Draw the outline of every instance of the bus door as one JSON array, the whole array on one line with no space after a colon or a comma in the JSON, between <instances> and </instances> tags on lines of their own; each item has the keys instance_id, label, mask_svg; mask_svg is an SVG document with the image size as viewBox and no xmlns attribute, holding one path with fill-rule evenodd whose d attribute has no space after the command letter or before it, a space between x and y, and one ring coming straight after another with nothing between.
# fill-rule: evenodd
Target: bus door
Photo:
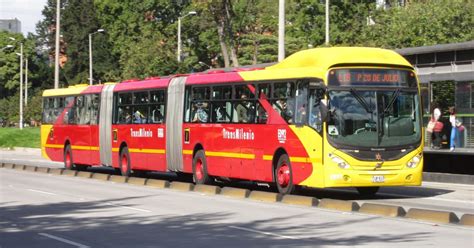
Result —
<instances>
[{"instance_id":1,"label":"bus door","mask_svg":"<svg viewBox=\"0 0 474 248\"><path fill-rule=\"evenodd\" d=\"M74 162L81 164L91 164L91 141L90 114L88 110L90 103L91 98L90 95L80 95L75 97L75 102L73 110L75 118L74 119L75 125L68 126L71 128L68 135L70 138L71 146L72 146Z\"/></svg>"},{"instance_id":2,"label":"bus door","mask_svg":"<svg viewBox=\"0 0 474 248\"><path fill-rule=\"evenodd\" d=\"M184 96L186 77L176 77L171 80L168 89L168 95L166 107L167 108L166 113L166 161L168 170L173 171L183 171L183 122Z\"/></svg>"}]
</instances>

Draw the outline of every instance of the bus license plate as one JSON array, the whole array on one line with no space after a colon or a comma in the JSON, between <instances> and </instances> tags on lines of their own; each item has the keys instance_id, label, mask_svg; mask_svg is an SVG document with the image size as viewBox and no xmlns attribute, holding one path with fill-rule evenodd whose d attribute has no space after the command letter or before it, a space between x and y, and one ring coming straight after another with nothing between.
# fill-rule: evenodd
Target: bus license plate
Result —
<instances>
[{"instance_id":1,"label":"bus license plate","mask_svg":"<svg viewBox=\"0 0 474 248\"><path fill-rule=\"evenodd\" d=\"M375 183L383 183L384 181L384 176L382 175L374 175L372 178L372 182Z\"/></svg>"}]
</instances>

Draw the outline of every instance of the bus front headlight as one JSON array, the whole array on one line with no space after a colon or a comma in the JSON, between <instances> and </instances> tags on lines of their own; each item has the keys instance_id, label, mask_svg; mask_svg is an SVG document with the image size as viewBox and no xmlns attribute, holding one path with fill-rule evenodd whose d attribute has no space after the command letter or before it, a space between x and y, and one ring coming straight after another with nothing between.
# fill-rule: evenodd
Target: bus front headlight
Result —
<instances>
[{"instance_id":1,"label":"bus front headlight","mask_svg":"<svg viewBox=\"0 0 474 248\"><path fill-rule=\"evenodd\" d=\"M419 154L415 156L407 163L407 167L410 168L416 168L420 162L422 157L422 156L423 155Z\"/></svg>"},{"instance_id":2,"label":"bus front headlight","mask_svg":"<svg viewBox=\"0 0 474 248\"><path fill-rule=\"evenodd\" d=\"M329 156L333 162L337 164L341 169L348 169L349 167L349 165L341 158L336 155L330 153Z\"/></svg>"}]
</instances>

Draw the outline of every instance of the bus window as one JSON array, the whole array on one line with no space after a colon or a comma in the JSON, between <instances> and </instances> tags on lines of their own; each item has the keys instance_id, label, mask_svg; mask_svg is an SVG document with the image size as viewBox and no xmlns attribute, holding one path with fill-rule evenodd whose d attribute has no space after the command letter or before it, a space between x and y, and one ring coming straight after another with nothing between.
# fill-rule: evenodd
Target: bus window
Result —
<instances>
[{"instance_id":1,"label":"bus window","mask_svg":"<svg viewBox=\"0 0 474 248\"><path fill-rule=\"evenodd\" d=\"M118 105L132 104L132 93L121 93L120 95L119 93L118 101Z\"/></svg>"},{"instance_id":2,"label":"bus window","mask_svg":"<svg viewBox=\"0 0 474 248\"><path fill-rule=\"evenodd\" d=\"M298 85L296 95L296 114L295 123L298 124L307 124L308 120L308 116L307 112L308 108L308 83L306 82L299 82Z\"/></svg>"},{"instance_id":3,"label":"bus window","mask_svg":"<svg viewBox=\"0 0 474 248\"><path fill-rule=\"evenodd\" d=\"M193 100L209 100L210 98L210 88L208 87L196 87L194 88L193 89Z\"/></svg>"},{"instance_id":4,"label":"bus window","mask_svg":"<svg viewBox=\"0 0 474 248\"><path fill-rule=\"evenodd\" d=\"M244 96L244 94L247 99L255 99L255 97L254 93L251 92L248 85L239 85L235 86L235 99L239 100L243 98L241 97ZM253 85L252 87L254 87Z\"/></svg>"},{"instance_id":5,"label":"bus window","mask_svg":"<svg viewBox=\"0 0 474 248\"><path fill-rule=\"evenodd\" d=\"M65 106L66 106L64 111L65 113L63 119L64 123L67 124L73 124L75 123L74 105L74 101L75 97L71 96L65 98Z\"/></svg>"},{"instance_id":6,"label":"bus window","mask_svg":"<svg viewBox=\"0 0 474 248\"><path fill-rule=\"evenodd\" d=\"M144 105L135 105L133 108L133 112L132 119L134 124L142 124L147 123L148 117L148 106Z\"/></svg>"},{"instance_id":7,"label":"bus window","mask_svg":"<svg viewBox=\"0 0 474 248\"><path fill-rule=\"evenodd\" d=\"M130 106L119 106L118 108L117 119L117 123L120 124L130 124L132 121L132 111Z\"/></svg>"},{"instance_id":8,"label":"bus window","mask_svg":"<svg viewBox=\"0 0 474 248\"><path fill-rule=\"evenodd\" d=\"M295 99L295 84L292 82L284 82L282 83L274 83L272 104L273 108L281 115L283 119L289 123L294 123Z\"/></svg>"},{"instance_id":9,"label":"bus window","mask_svg":"<svg viewBox=\"0 0 474 248\"><path fill-rule=\"evenodd\" d=\"M149 119L150 117L149 123L163 123L164 121L164 117L165 109L164 104L157 104L150 107L150 114Z\"/></svg>"},{"instance_id":10,"label":"bus window","mask_svg":"<svg viewBox=\"0 0 474 248\"><path fill-rule=\"evenodd\" d=\"M271 84L266 83L264 84L259 84L258 87L258 96L256 96L260 99L266 99L271 97Z\"/></svg>"},{"instance_id":11,"label":"bus window","mask_svg":"<svg viewBox=\"0 0 474 248\"><path fill-rule=\"evenodd\" d=\"M99 94L92 94L91 96L90 115L90 124L93 125L97 125L99 122L99 114L100 102L100 98Z\"/></svg>"},{"instance_id":12,"label":"bus window","mask_svg":"<svg viewBox=\"0 0 474 248\"><path fill-rule=\"evenodd\" d=\"M144 92L137 92L133 93L133 104L147 104L149 101L148 91Z\"/></svg>"},{"instance_id":13,"label":"bus window","mask_svg":"<svg viewBox=\"0 0 474 248\"><path fill-rule=\"evenodd\" d=\"M257 102L256 113L256 122L261 124L265 124L267 122L268 116L267 112L261 104Z\"/></svg>"},{"instance_id":14,"label":"bus window","mask_svg":"<svg viewBox=\"0 0 474 248\"><path fill-rule=\"evenodd\" d=\"M165 101L165 95L164 90L158 90L156 91L151 91L150 94L150 102L153 103L164 103Z\"/></svg>"},{"instance_id":15,"label":"bus window","mask_svg":"<svg viewBox=\"0 0 474 248\"><path fill-rule=\"evenodd\" d=\"M213 101L212 104L212 122L217 123L227 123L231 121L232 117L232 102L228 101Z\"/></svg>"}]
</instances>

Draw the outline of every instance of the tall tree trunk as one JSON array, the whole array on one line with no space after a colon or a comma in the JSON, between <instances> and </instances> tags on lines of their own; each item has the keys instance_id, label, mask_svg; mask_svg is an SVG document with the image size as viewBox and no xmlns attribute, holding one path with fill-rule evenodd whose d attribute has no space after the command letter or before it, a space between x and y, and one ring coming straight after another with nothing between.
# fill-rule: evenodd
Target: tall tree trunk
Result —
<instances>
[{"instance_id":1,"label":"tall tree trunk","mask_svg":"<svg viewBox=\"0 0 474 248\"><path fill-rule=\"evenodd\" d=\"M253 55L253 59L252 64L255 65L256 65L258 61L257 62L258 54L258 46L259 44L257 40L257 34L255 34L255 36L253 40L254 50Z\"/></svg>"},{"instance_id":2,"label":"tall tree trunk","mask_svg":"<svg viewBox=\"0 0 474 248\"><path fill-rule=\"evenodd\" d=\"M232 25L232 19L233 15L232 10L232 5L230 0L224 0L223 5L224 23L225 27L226 35L228 39L230 48L231 55L231 59L234 67L238 67L239 65L238 59L237 56L237 50L236 48Z\"/></svg>"},{"instance_id":3,"label":"tall tree trunk","mask_svg":"<svg viewBox=\"0 0 474 248\"><path fill-rule=\"evenodd\" d=\"M224 31L224 27L222 22L218 22L217 29L219 42L221 49L222 54L224 61L224 66L229 68L230 64L229 58L227 45L225 42Z\"/></svg>"}]
</instances>

